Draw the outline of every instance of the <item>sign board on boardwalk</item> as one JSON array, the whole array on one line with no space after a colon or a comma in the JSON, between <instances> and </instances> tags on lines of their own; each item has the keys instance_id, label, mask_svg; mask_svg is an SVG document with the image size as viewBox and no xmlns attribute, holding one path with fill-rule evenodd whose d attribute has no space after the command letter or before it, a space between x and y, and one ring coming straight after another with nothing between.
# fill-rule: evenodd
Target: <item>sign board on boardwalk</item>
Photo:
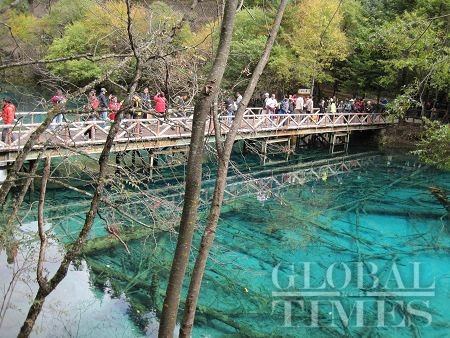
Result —
<instances>
[{"instance_id":1,"label":"sign board on boardwalk","mask_svg":"<svg viewBox=\"0 0 450 338\"><path fill-rule=\"evenodd\" d=\"M298 94L303 95L310 95L311 91L310 89L306 89L302 88L304 89L299 89L298 92Z\"/></svg>"}]
</instances>

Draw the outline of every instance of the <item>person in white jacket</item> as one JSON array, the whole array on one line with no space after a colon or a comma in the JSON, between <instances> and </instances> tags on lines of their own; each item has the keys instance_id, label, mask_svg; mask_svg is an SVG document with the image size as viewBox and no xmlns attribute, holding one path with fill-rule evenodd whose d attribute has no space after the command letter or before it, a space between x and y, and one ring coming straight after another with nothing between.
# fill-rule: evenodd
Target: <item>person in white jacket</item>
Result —
<instances>
[{"instance_id":1,"label":"person in white jacket","mask_svg":"<svg viewBox=\"0 0 450 338\"><path fill-rule=\"evenodd\" d=\"M304 105L304 100L303 96L299 95L296 100L295 105L295 110L294 110L296 114L301 114L303 113Z\"/></svg>"},{"instance_id":2,"label":"person in white jacket","mask_svg":"<svg viewBox=\"0 0 450 338\"><path fill-rule=\"evenodd\" d=\"M266 107L268 111L266 112L269 114L275 114L278 103L278 102L276 99L276 98L275 94L271 94L273 95L268 99L266 101Z\"/></svg>"}]
</instances>

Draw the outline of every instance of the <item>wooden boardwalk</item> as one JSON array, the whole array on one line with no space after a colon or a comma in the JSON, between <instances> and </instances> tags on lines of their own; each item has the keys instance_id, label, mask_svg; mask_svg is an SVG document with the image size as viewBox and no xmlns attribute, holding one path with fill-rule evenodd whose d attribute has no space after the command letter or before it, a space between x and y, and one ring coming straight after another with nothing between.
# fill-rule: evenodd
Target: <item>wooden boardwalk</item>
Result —
<instances>
[{"instance_id":1,"label":"wooden boardwalk","mask_svg":"<svg viewBox=\"0 0 450 338\"><path fill-rule=\"evenodd\" d=\"M386 117L380 114L365 113L361 114L286 114L282 115L268 114L262 114L262 108L247 108L236 139L264 139L312 134L347 133L354 131L369 130L385 128L389 123ZM123 120L113 148L112 152L141 149L163 149L189 146L192 126L192 116L171 118L167 120L154 118ZM26 159L36 159L43 148L46 156L59 157L70 155L79 152L91 154L97 154L101 152L112 122L96 121L72 121L54 124L44 132ZM14 142L9 144L0 141L0 164L14 161L29 137L41 123L22 123L20 119L15 125L7 126L1 124L0 129L13 127ZM224 115L219 118L221 135L227 135L232 119ZM215 139L215 131L211 117L207 122L206 135L208 141L212 143Z\"/></svg>"}]
</instances>

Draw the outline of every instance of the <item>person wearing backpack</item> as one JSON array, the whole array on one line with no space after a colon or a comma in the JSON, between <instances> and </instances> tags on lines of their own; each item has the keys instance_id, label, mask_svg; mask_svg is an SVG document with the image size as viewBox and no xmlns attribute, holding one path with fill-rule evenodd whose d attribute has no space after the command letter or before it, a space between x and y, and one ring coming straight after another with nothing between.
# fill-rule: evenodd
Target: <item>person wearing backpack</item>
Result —
<instances>
[{"instance_id":1,"label":"person wearing backpack","mask_svg":"<svg viewBox=\"0 0 450 338\"><path fill-rule=\"evenodd\" d=\"M287 95L285 95L283 100L282 100L280 104L280 108L278 113L281 114L286 114L288 113L289 105L289 100Z\"/></svg>"}]
</instances>

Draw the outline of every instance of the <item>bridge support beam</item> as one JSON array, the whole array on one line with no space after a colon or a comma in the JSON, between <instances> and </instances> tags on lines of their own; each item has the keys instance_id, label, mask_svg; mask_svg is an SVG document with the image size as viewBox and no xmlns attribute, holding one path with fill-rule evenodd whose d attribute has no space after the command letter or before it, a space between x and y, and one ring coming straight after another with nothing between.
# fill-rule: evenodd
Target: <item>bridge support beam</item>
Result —
<instances>
[{"instance_id":1,"label":"bridge support beam","mask_svg":"<svg viewBox=\"0 0 450 338\"><path fill-rule=\"evenodd\" d=\"M286 161L288 161L291 147L291 138L289 137L290 138L285 138L265 139L261 144L262 164L265 165L268 159L268 155L270 154L268 147L269 145L274 144L286 143L285 150L285 151L273 153L274 154L286 153Z\"/></svg>"},{"instance_id":2,"label":"bridge support beam","mask_svg":"<svg viewBox=\"0 0 450 338\"><path fill-rule=\"evenodd\" d=\"M333 133L331 137L330 150L329 149L330 154L348 153L349 140L350 138L350 133ZM344 147L340 150L336 151L335 148L338 147Z\"/></svg>"},{"instance_id":3,"label":"bridge support beam","mask_svg":"<svg viewBox=\"0 0 450 338\"><path fill-rule=\"evenodd\" d=\"M6 163L0 163L0 185L6 180L7 174L7 167Z\"/></svg>"}]
</instances>

